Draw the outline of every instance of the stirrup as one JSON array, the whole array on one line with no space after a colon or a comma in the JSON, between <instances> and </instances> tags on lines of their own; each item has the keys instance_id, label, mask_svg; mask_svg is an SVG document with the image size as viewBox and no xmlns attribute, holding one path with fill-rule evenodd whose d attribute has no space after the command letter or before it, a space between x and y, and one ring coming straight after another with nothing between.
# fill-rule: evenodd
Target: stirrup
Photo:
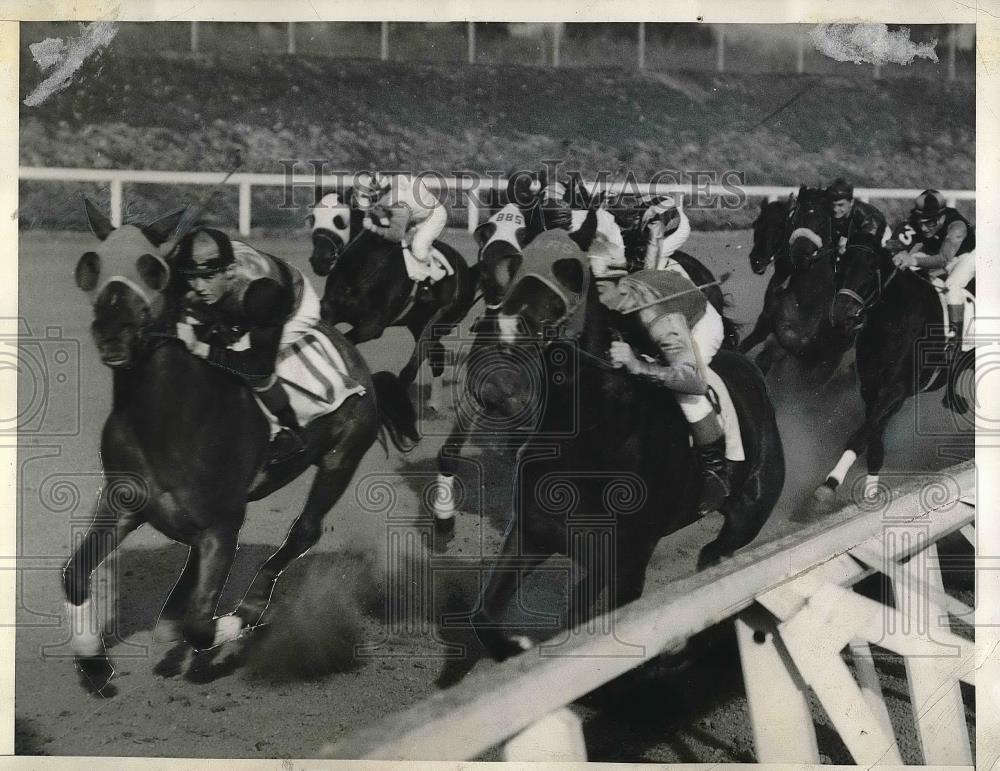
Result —
<instances>
[{"instance_id":1,"label":"stirrup","mask_svg":"<svg viewBox=\"0 0 1000 771\"><path fill-rule=\"evenodd\" d=\"M306 444L300 434L287 427L283 427L270 443L268 465L277 465L306 451Z\"/></svg>"}]
</instances>

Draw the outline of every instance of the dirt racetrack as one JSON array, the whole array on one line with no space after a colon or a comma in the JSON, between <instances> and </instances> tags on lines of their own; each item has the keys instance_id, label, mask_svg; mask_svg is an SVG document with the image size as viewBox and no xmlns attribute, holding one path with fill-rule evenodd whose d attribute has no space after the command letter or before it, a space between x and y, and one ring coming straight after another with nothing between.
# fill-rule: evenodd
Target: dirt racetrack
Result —
<instances>
[{"instance_id":1,"label":"dirt racetrack","mask_svg":"<svg viewBox=\"0 0 1000 771\"><path fill-rule=\"evenodd\" d=\"M99 431L109 407L111 375L98 361L87 331L91 309L72 281L73 266L90 242L90 234L27 232L20 237L20 315L36 355L47 361L48 377L23 368L19 380L19 404L25 427L19 439L19 583L16 676L16 751L21 754L178 756L183 757L308 757L322 745L413 703L462 677L489 679L490 666L463 628L440 633L430 619L469 609L477 588L479 557L497 550L509 508L510 461L499 452L476 454L485 484L466 479L467 497L448 555L468 558L464 568L429 577L428 550L422 543L430 523L420 501L435 472L435 454L453 418L447 399L440 415L421 415L424 440L410 455L371 449L350 490L328 516L321 543L283 575L269 610L272 625L246 642L195 657L184 646L160 646L151 639L152 624L185 559L185 549L146 527L131 536L99 573L98 595L116 585L119 600L109 614L109 647L117 669L114 697L97 699L80 688L65 642L59 568L87 522L100 484ZM580 706L592 759L673 762L752 761L752 741L739 687L739 667L732 641L723 634L707 639L711 663L668 672L652 667L585 700ZM801 387L793 367L783 367L770 378L789 464L785 494L760 539L788 533L804 497L824 478L862 414L852 376L822 391ZM890 425L886 477L947 466L971 456L969 425L945 411L936 392L910 401ZM303 501L310 474L251 507L220 613L234 606L257 567L278 543ZM748 270L749 232L694 233L686 248L718 273L734 272L727 284L735 320L753 323L767 281ZM651 565L647 587L652 589L693 571L696 554L720 523L710 517L660 543ZM401 368L413 346L407 332L395 329L361 348L373 370ZM308 271L306 235L300 232L286 237L247 239ZM532 581L524 594L527 607L558 613L559 577ZM827 760L851 762L832 729L820 730L821 750ZM469 258L475 253L468 233L450 230L447 239ZM410 624L391 624L386 609L408 608ZM466 645L465 657L443 659L444 643ZM480 305L448 344L458 347ZM351 654L356 644L369 644L368 654L358 660ZM904 747L904 762L919 761L918 750ZM385 482L395 491L391 501L378 498ZM414 547L396 559L400 542ZM904 736L907 719L894 715ZM847 494L856 476L850 476L841 489Z\"/></svg>"}]
</instances>

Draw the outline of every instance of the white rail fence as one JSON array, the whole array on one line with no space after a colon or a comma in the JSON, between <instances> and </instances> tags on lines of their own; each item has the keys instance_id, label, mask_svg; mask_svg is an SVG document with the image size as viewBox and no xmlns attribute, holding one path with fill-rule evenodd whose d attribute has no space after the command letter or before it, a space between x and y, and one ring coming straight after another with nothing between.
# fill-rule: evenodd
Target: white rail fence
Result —
<instances>
[{"instance_id":1,"label":"white rail fence","mask_svg":"<svg viewBox=\"0 0 1000 771\"><path fill-rule=\"evenodd\" d=\"M541 646L482 673L322 749L320 757L396 760L468 760L499 744L507 761L574 761L586 759L581 722L566 705L713 625L734 619L758 763L820 763L816 732L806 693L813 691L857 765L902 764L902 757L879 681L871 645L902 656L923 762L935 765L972 765L973 755L960 684L975 685L975 643L950 631L949 614L973 625L974 609L945 593L936 542L958 531L975 547L975 470L971 461L940 472L923 474L874 502L848 506L790 536L743 551L722 564L643 597L611 616L572 631L556 645ZM884 605L849 589L874 573L882 573L894 602Z\"/></svg>"},{"instance_id":2,"label":"white rail fence","mask_svg":"<svg viewBox=\"0 0 1000 771\"><path fill-rule=\"evenodd\" d=\"M76 182L108 183L110 190L111 221L116 227L122 224L124 188L126 184L202 185L218 185L226 175L220 172L192 172L149 170L59 168L55 167L19 167L19 179L29 181ZM327 184L334 184L338 176L290 175L282 173L235 173L226 181L226 185L238 187L238 228L241 235L249 235L252 223L252 191L254 187L292 187L313 189L319 180ZM428 175L423 178L429 187L440 193L444 189L457 195L456 200L463 200L468 210L468 228L471 233L480 221L481 210L485 207L482 197L490 190L506 190L507 179L488 177L472 184L469 178L444 178ZM862 200L914 199L922 190L917 189L890 188L855 188L855 196ZM673 194L691 194L692 184L658 183L634 185L628 188L641 193ZM796 186L741 186L741 190L749 198L778 198L797 191ZM733 196L733 187L710 183L696 188L699 196ZM951 207L959 200L975 200L975 190L941 190ZM597 185L602 189L618 193L623 187L622 183Z\"/></svg>"}]
</instances>

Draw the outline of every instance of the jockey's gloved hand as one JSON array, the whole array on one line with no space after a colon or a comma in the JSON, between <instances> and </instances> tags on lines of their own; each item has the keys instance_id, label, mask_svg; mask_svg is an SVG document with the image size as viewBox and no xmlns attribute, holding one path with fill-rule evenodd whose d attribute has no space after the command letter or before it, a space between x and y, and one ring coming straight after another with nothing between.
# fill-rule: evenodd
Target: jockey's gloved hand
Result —
<instances>
[{"instance_id":1,"label":"jockey's gloved hand","mask_svg":"<svg viewBox=\"0 0 1000 771\"><path fill-rule=\"evenodd\" d=\"M371 212L363 219L363 227L379 236L386 237L390 229L388 218L375 217L375 212Z\"/></svg>"},{"instance_id":2,"label":"jockey's gloved hand","mask_svg":"<svg viewBox=\"0 0 1000 771\"><path fill-rule=\"evenodd\" d=\"M178 322L176 326L176 333L178 338L183 341L190 352L200 356L207 356L208 350L208 345L198 340L192 325L184 322Z\"/></svg>"},{"instance_id":3,"label":"jockey's gloved hand","mask_svg":"<svg viewBox=\"0 0 1000 771\"><path fill-rule=\"evenodd\" d=\"M609 351L609 356L612 363L615 367L625 367L629 372L634 373L638 372L641 367L641 363L628 343L616 340L612 342Z\"/></svg>"}]
</instances>

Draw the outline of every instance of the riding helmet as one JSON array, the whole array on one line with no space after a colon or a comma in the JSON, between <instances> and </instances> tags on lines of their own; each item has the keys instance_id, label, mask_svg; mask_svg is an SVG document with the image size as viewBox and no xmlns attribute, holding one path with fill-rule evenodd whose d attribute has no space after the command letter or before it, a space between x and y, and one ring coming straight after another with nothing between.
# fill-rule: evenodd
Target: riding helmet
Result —
<instances>
[{"instance_id":1,"label":"riding helmet","mask_svg":"<svg viewBox=\"0 0 1000 771\"><path fill-rule=\"evenodd\" d=\"M919 220L930 220L935 219L945 212L946 203L941 193L934 189L927 189L918 196L915 201L915 205L911 211L911 216Z\"/></svg>"},{"instance_id":2,"label":"riding helmet","mask_svg":"<svg viewBox=\"0 0 1000 771\"><path fill-rule=\"evenodd\" d=\"M842 178L837 177L826 190L827 197L831 202L841 200L852 200L854 196L854 189L852 185Z\"/></svg>"}]
</instances>

